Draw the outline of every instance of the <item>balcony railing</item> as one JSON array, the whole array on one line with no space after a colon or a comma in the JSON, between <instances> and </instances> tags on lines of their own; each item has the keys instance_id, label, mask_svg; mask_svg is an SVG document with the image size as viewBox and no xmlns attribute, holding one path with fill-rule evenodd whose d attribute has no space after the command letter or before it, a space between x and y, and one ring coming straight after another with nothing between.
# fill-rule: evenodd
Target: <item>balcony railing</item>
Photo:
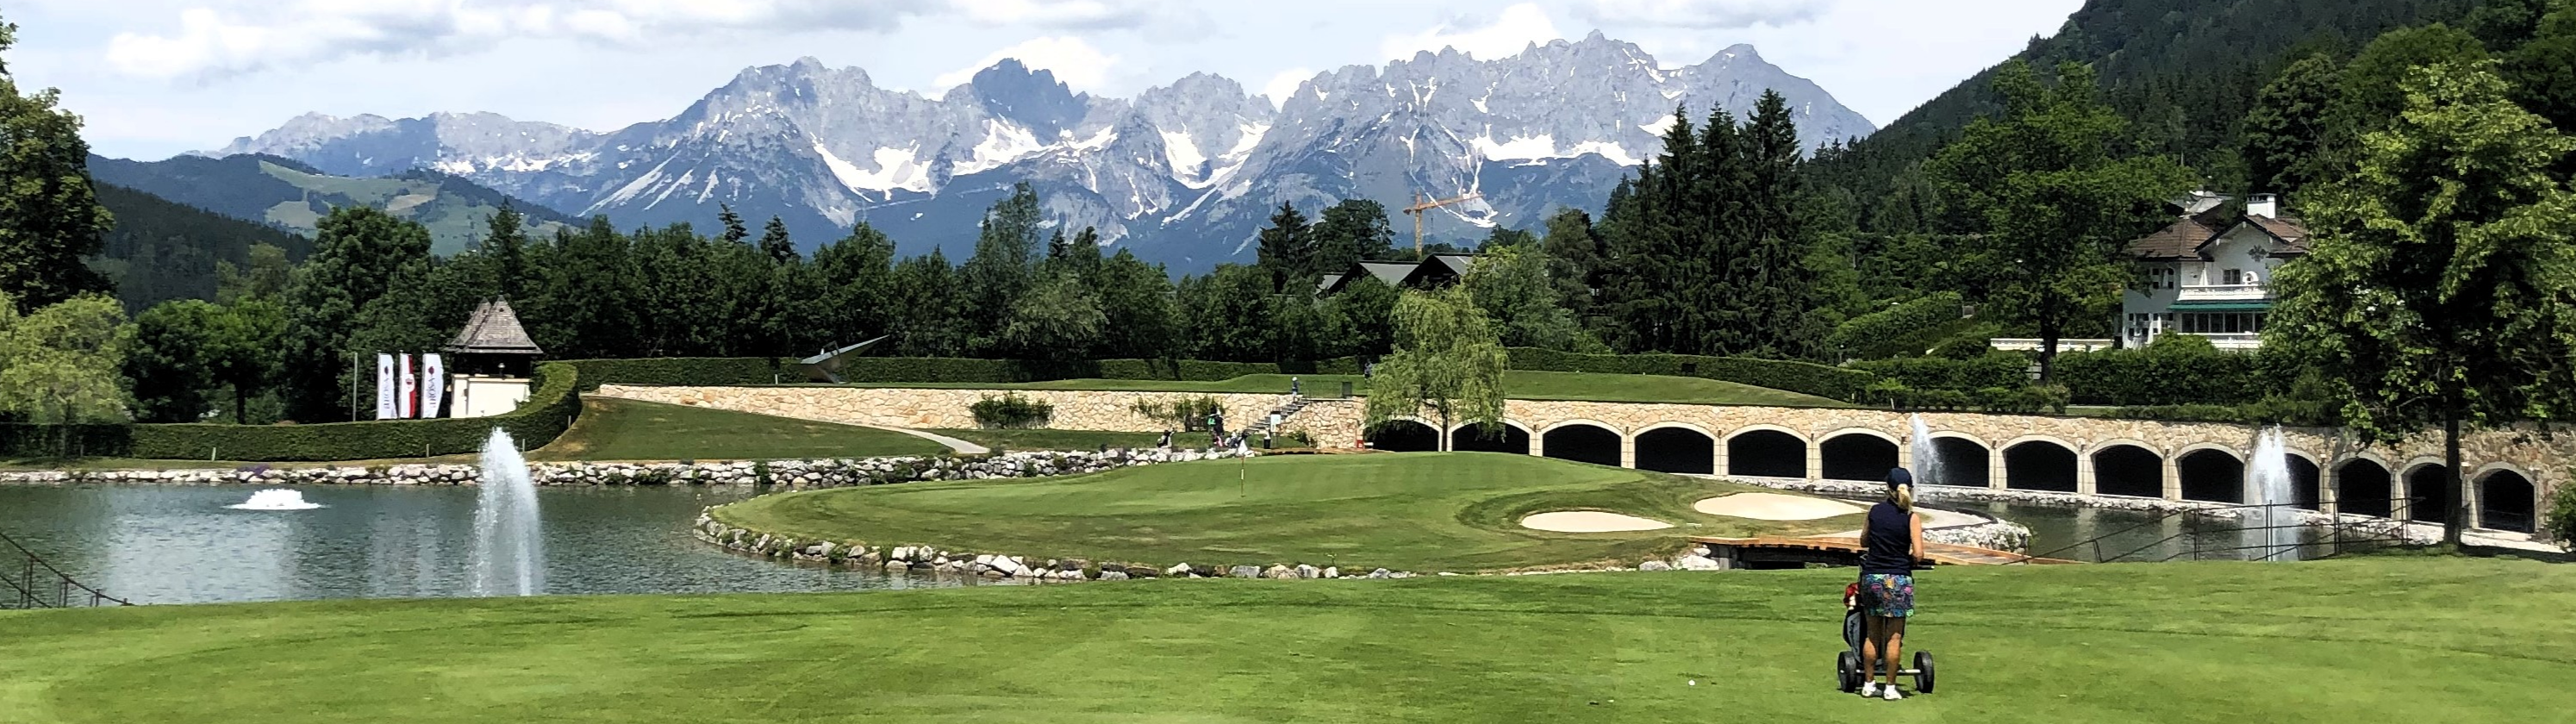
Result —
<instances>
[{"instance_id":1,"label":"balcony railing","mask_svg":"<svg viewBox=\"0 0 2576 724\"><path fill-rule=\"evenodd\" d=\"M2271 298L2264 284L2238 284L2236 285L2186 285L2179 287L2178 301L2263 301Z\"/></svg>"},{"instance_id":2,"label":"balcony railing","mask_svg":"<svg viewBox=\"0 0 2576 724\"><path fill-rule=\"evenodd\" d=\"M2208 339L2215 348L2223 350L2252 350L2261 348L2261 337L2259 333L2188 333Z\"/></svg>"}]
</instances>

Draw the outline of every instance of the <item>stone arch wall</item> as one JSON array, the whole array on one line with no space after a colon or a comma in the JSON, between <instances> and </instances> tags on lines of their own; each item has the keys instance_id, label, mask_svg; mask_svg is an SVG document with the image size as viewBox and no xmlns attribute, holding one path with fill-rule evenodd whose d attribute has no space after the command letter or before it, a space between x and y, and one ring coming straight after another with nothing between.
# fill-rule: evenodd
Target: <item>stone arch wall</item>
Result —
<instances>
[{"instance_id":1,"label":"stone arch wall","mask_svg":"<svg viewBox=\"0 0 2576 724\"><path fill-rule=\"evenodd\" d=\"M1811 452L1819 436L1862 427L1903 441L1911 437L1911 418L1918 416L1936 437L1959 437L1982 445L1996 457L2003 448L1990 441L2047 437L2069 446L2089 468L2088 452L2117 440L2141 445L2171 461L2173 452L2202 443L2247 451L2261 429L2253 425L2054 416L1937 412L1909 413L1873 409L1769 407L1567 401L1509 400L1505 416L1534 431L1577 420L1596 422L1633 440L1638 433L1658 427L1689 427L1720 441L1756 426L1782 430L1808 443ZM912 428L974 427L966 406L999 390L814 387L639 387L608 384L592 394L825 421ZM1233 427L1248 422L1287 401L1285 395L1019 390L1020 395L1056 405L1054 428L1156 432L1163 426L1131 411L1136 400L1216 397ZM2576 464L2576 439L2542 440L2525 430L2489 430L2463 435L2462 454L2473 470L2501 462L2519 466L2542 500L2567 483L2569 467ZM2393 446L2373 446L2334 428L2285 428L2288 449L2314 454L2329 478L2325 490L2336 489L2331 479L2347 459L2376 459L2398 477L2418 459L2440 460L2439 435L2421 434ZM1358 440L1363 417L1357 401L1311 400L1309 406L1283 424L1283 430L1303 430L1321 444L1346 444Z\"/></svg>"}]
</instances>

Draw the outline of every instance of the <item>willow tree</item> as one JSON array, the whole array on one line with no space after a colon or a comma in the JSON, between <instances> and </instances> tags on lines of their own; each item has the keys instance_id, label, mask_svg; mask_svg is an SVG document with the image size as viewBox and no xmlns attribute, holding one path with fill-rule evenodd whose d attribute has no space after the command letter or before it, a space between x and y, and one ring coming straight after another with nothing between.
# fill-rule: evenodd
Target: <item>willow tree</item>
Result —
<instances>
[{"instance_id":1,"label":"willow tree","mask_svg":"<svg viewBox=\"0 0 2576 724\"><path fill-rule=\"evenodd\" d=\"M2282 300L2271 316L2271 338L2316 365L2341 402L2345 423L2375 442L2394 443L2438 425L2443 439L2446 485L2451 491L2444 540L2457 544L2468 516L2469 497L2461 475L2461 429L2564 421L2576 412L2576 279L2576 194L2548 174L2549 166L2576 148L2576 142L2510 101L2491 60L2420 67L2405 81L2406 108L2392 124L2361 137L2355 174L2325 191L2309 209L2315 244L2306 259L2286 266L2276 280Z\"/></svg>"},{"instance_id":2,"label":"willow tree","mask_svg":"<svg viewBox=\"0 0 2576 724\"><path fill-rule=\"evenodd\" d=\"M1395 351L1377 363L1370 379L1364 419L1373 431L1395 420L1428 414L1440 420L1440 450L1450 450L1449 433L1458 422L1476 424L1480 434L1491 434L1501 429L1505 400L1502 380L1509 360L1492 322L1479 310L1463 284L1434 292L1405 292L1394 307Z\"/></svg>"}]
</instances>

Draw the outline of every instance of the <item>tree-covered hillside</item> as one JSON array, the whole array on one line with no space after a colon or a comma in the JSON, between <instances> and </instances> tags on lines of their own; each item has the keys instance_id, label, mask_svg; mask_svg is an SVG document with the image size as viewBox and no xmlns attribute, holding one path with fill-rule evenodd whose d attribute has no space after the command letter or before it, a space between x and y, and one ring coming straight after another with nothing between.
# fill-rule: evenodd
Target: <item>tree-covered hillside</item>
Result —
<instances>
[{"instance_id":1,"label":"tree-covered hillside","mask_svg":"<svg viewBox=\"0 0 2576 724\"><path fill-rule=\"evenodd\" d=\"M2474 0L2090 0L2054 36L2036 39L2014 58L2046 73L2065 60L2092 65L2104 89L2105 100L2129 119L2141 151L2175 156L2208 177L2210 190L2233 193L2248 185L2244 165L2238 158L2242 122L2260 89L2292 61L2320 51L2344 59L2388 29L2439 22L2462 23L2480 3ZM1849 147L1825 149L1810 167L1811 178L1839 200L1862 231L1962 231L1952 224L1965 217L1948 212L1930 192L1921 166L1974 118L2000 111L1991 69L1967 80Z\"/></svg>"},{"instance_id":2,"label":"tree-covered hillside","mask_svg":"<svg viewBox=\"0 0 2576 724\"><path fill-rule=\"evenodd\" d=\"M219 264L228 264L244 275L253 264L253 246L266 245L282 250L281 261L300 261L311 248L311 239L283 229L244 221L111 184L94 184L99 201L114 215L115 225L106 236L105 251L90 264L114 280L118 298L132 312L169 299L217 299Z\"/></svg>"},{"instance_id":3,"label":"tree-covered hillside","mask_svg":"<svg viewBox=\"0 0 2576 724\"><path fill-rule=\"evenodd\" d=\"M420 169L385 178L338 177L293 160L270 156L240 155L221 158L186 156L148 162L90 156L89 169L98 182L119 185L234 218L279 226L311 236L319 220L337 206L366 206L423 224L432 234L434 252L445 255L461 252L482 233L490 216L506 205L520 211L530 234L545 235L574 226L570 219L552 210L511 198L462 178Z\"/></svg>"}]
</instances>

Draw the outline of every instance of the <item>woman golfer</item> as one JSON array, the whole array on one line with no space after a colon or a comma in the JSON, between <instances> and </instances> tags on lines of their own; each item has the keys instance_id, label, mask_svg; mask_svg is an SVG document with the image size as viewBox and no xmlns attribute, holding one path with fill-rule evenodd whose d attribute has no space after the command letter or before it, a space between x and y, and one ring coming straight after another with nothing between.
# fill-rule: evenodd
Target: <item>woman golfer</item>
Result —
<instances>
[{"instance_id":1,"label":"woman golfer","mask_svg":"<svg viewBox=\"0 0 2576 724\"><path fill-rule=\"evenodd\" d=\"M1914 607L1914 591L1911 573L1915 562L1923 557L1924 547L1921 520L1914 513L1912 474L1903 467L1890 469L1886 499L1869 509L1862 542L1864 550L1861 563L1861 598L1867 608L1867 634L1862 653L1862 695L1894 700L1902 698L1896 684L1899 657L1905 625ZM1886 672L1884 685L1870 681L1882 661Z\"/></svg>"}]
</instances>

